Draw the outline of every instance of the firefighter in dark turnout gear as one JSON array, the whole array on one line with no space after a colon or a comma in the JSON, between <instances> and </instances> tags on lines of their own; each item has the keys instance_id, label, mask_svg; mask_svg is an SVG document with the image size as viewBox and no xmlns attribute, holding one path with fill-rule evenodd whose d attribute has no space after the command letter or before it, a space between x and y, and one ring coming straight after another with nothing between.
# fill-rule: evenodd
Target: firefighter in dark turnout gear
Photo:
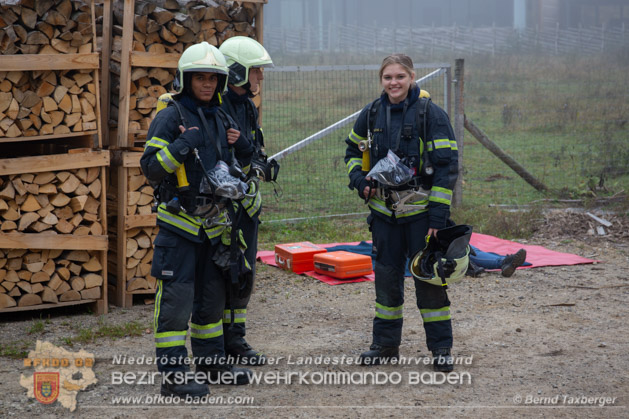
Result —
<instances>
[{"instance_id":1,"label":"firefighter in dark turnout gear","mask_svg":"<svg viewBox=\"0 0 629 419\"><path fill-rule=\"evenodd\" d=\"M241 216L239 225L247 245L245 256L252 270L241 283L241 289L238 295L228 296L228 302L223 320L224 328L225 352L236 360L246 365L262 365L266 363L266 356L254 349L245 341L247 308L254 285L257 250L259 218L262 202L258 184L259 180L255 171L257 164L266 164L266 158L262 131L258 123L258 112L252 99L264 77L262 67L273 67L272 60L265 48L252 38L237 36L228 39L222 43L219 49L224 55L230 70L228 81L228 89L223 98L222 108L238 123L242 135L252 144L254 151L253 159L254 164L249 173L249 193L242 203L245 211Z\"/></svg>"},{"instance_id":2,"label":"firefighter in dark turnout gear","mask_svg":"<svg viewBox=\"0 0 629 419\"><path fill-rule=\"evenodd\" d=\"M225 364L222 320L226 291L225 273L217 261L223 243L231 237L228 219L234 215L235 202L224 200L217 206L215 196L203 195L200 190L204 175L202 167L213 168L221 160L229 164L249 165L253 148L237 129L237 125L220 108L221 92L225 89L228 71L224 57L220 51L205 41L187 48L180 58L174 87L177 92L169 106L158 113L150 126L141 163L142 171L156 190L158 234L154 243L154 254L151 274L157 278L157 284L154 318L154 329L158 369L163 375L161 391L163 395L183 396L188 395L198 396L209 393L206 382L181 379L190 368L190 363L214 381L228 373L236 378L234 384L246 384L249 379L249 371ZM180 185L174 173L184 167L189 185ZM189 321L193 358L190 362L185 344ZM205 208L213 208L210 216Z\"/></svg>"},{"instance_id":3,"label":"firefighter in dark turnout gear","mask_svg":"<svg viewBox=\"0 0 629 419\"><path fill-rule=\"evenodd\" d=\"M372 344L369 351L361 353L362 364L374 365L399 356L403 318L405 261L424 247L427 235L436 235L440 229L444 228L449 217L452 192L458 173L458 153L455 137L446 112L423 96L414 82L415 75L411 58L401 53L385 57L380 69L380 80L383 90L381 97L363 109L346 141L347 145L345 160L350 178L349 188L358 190L358 195L367 202L371 213L367 220L371 231L375 256L375 279L376 301ZM449 299L444 288L415 280L417 304L422 316L428 349L433 352L435 369L442 371L452 370L452 332ZM386 158L390 150L414 173L409 182L397 186L383 185L367 174L380 160Z\"/></svg>"}]
</instances>

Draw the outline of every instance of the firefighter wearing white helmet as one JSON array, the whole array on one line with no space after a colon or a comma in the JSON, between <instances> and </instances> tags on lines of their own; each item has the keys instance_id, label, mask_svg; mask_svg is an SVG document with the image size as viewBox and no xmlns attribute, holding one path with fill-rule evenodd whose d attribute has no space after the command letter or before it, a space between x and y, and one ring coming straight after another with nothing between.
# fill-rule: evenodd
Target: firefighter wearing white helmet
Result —
<instances>
[{"instance_id":1,"label":"firefighter wearing white helmet","mask_svg":"<svg viewBox=\"0 0 629 419\"><path fill-rule=\"evenodd\" d=\"M248 365L262 365L266 363L266 357L260 352L253 349L245 340L247 309L254 283L258 236L259 215L261 211L261 197L258 183L259 179L270 181L275 180L265 154L263 134L258 122L258 112L251 98L258 89L264 77L262 68L273 66L272 60L265 48L253 38L238 36L228 39L222 43L219 49L224 54L229 68L228 89L224 97L222 108L237 122L243 135L247 138L254 149L251 169L249 173L249 193L242 203L246 211L240 219L240 227L243 232L247 248L245 256L252 270L241 284L241 292L231 298L224 314L225 349L227 354L233 356L235 360Z\"/></svg>"},{"instance_id":2,"label":"firefighter wearing white helmet","mask_svg":"<svg viewBox=\"0 0 629 419\"><path fill-rule=\"evenodd\" d=\"M205 176L203 167L210 169L222 161L231 166L249 166L252 154L252 147L245 136L241 135L235 122L220 107L222 93L226 87L228 70L224 55L205 41L186 48L180 58L173 88L176 92L166 107L157 113L148 130L147 141L141 161L142 171L156 191L158 234L154 243L154 254L151 273L157 280L154 322L154 332L158 369L164 376L160 394L167 396L202 396L209 393L207 381L199 380L200 373L190 380L186 335L190 327L191 346L197 370L206 373L206 377L220 381L229 376L234 384L248 384L250 371L225 364L222 316L225 304L226 270L217 257L225 252L225 243L233 236L228 220L234 213L227 213L238 203L206 192L201 186ZM184 167L188 184L184 187L178 183L175 172ZM247 264L242 255L239 262L244 268Z\"/></svg>"}]
</instances>

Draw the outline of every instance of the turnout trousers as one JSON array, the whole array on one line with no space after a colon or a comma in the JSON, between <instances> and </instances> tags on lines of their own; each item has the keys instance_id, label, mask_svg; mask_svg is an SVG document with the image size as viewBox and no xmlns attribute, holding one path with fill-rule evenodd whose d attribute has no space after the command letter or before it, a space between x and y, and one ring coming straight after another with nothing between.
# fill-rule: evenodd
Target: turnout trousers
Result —
<instances>
[{"instance_id":1,"label":"turnout trousers","mask_svg":"<svg viewBox=\"0 0 629 419\"><path fill-rule=\"evenodd\" d=\"M374 215L371 224L372 237L375 253L375 270L376 307L373 322L373 343L386 347L396 347L400 345L403 322L404 290L404 281L405 265L408 259L425 246L425 239L428 229L428 217L423 217L413 222L402 224L394 224ZM429 350L452 347L452 330L450 312L450 303L445 289L415 279L416 302L422 316L426 337L427 346Z\"/></svg>"},{"instance_id":2,"label":"turnout trousers","mask_svg":"<svg viewBox=\"0 0 629 419\"><path fill-rule=\"evenodd\" d=\"M212 258L219 245L212 246L207 236L202 243L195 243L161 227L154 243L154 256L151 274L157 278L154 319L154 332L159 371L188 371L190 364L211 364L225 357L222 318L225 301L225 281L222 270L213 262ZM185 345L188 328L190 328L191 344L193 361L187 360L187 350Z\"/></svg>"},{"instance_id":3,"label":"turnout trousers","mask_svg":"<svg viewBox=\"0 0 629 419\"><path fill-rule=\"evenodd\" d=\"M241 348L247 343L244 338L246 334L246 322L247 306L252 294L254 284L258 241L259 212L250 218L246 213L241 216L239 226L242 232L247 248L244 255L252 271L244 275L244 280L241 279L239 295L230 295L228 290L226 297L226 303L223 318L225 346L227 350ZM232 310L233 312L233 323L232 320Z\"/></svg>"}]
</instances>

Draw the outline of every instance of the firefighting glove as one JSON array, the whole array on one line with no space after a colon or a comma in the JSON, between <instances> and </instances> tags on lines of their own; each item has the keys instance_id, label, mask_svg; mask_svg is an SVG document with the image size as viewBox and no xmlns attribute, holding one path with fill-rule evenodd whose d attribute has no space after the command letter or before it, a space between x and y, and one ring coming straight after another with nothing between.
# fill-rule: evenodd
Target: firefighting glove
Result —
<instances>
[{"instance_id":1,"label":"firefighting glove","mask_svg":"<svg viewBox=\"0 0 629 419\"><path fill-rule=\"evenodd\" d=\"M204 139L201 130L192 128L187 130L179 136L177 142L181 144L180 153L183 155L190 153L193 149L201 147L204 143Z\"/></svg>"},{"instance_id":2,"label":"firefighting glove","mask_svg":"<svg viewBox=\"0 0 629 419\"><path fill-rule=\"evenodd\" d=\"M357 191L360 198L365 199L365 197L363 194L365 187L369 186L370 184L368 180L367 180L364 176L360 182L359 181L358 187L358 191Z\"/></svg>"}]
</instances>

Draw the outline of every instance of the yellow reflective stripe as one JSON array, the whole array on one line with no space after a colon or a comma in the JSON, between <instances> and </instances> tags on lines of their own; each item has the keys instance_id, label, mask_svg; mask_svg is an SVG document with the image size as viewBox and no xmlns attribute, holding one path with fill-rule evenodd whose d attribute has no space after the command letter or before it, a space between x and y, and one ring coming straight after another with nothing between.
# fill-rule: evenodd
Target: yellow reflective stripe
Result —
<instances>
[{"instance_id":1,"label":"yellow reflective stripe","mask_svg":"<svg viewBox=\"0 0 629 419\"><path fill-rule=\"evenodd\" d=\"M158 208L157 215L157 219L169 224L182 230L194 235L198 235L201 226L201 222L187 216L181 211L176 215L171 213L166 210L166 203L161 203Z\"/></svg>"},{"instance_id":2,"label":"yellow reflective stripe","mask_svg":"<svg viewBox=\"0 0 629 419\"><path fill-rule=\"evenodd\" d=\"M214 227L209 229L204 229L204 230L206 234L210 239L218 237L223 233L226 228L226 226L222 225L218 225Z\"/></svg>"},{"instance_id":3,"label":"yellow reflective stripe","mask_svg":"<svg viewBox=\"0 0 629 419\"><path fill-rule=\"evenodd\" d=\"M157 280L157 288L155 301L154 314L154 331L157 331L158 327L158 320L161 308L161 300L163 292L163 287L162 280L158 279Z\"/></svg>"},{"instance_id":4,"label":"yellow reflective stripe","mask_svg":"<svg viewBox=\"0 0 629 419\"><path fill-rule=\"evenodd\" d=\"M373 210L389 216L392 214L392 211L387 208L385 202L382 200L374 196L369 200L368 205Z\"/></svg>"},{"instance_id":5,"label":"yellow reflective stripe","mask_svg":"<svg viewBox=\"0 0 629 419\"><path fill-rule=\"evenodd\" d=\"M191 336L192 338L205 339L214 338L223 335L223 330L222 321L218 321L220 322L204 325L200 325L192 323L190 324Z\"/></svg>"},{"instance_id":6,"label":"yellow reflective stripe","mask_svg":"<svg viewBox=\"0 0 629 419\"><path fill-rule=\"evenodd\" d=\"M450 140L450 148L453 150L457 150L458 152L458 147L456 141L452 140Z\"/></svg>"},{"instance_id":7,"label":"yellow reflective stripe","mask_svg":"<svg viewBox=\"0 0 629 419\"><path fill-rule=\"evenodd\" d=\"M421 315L425 323L430 322L442 321L451 319L450 308L449 306L447 306L437 309L420 309Z\"/></svg>"},{"instance_id":8,"label":"yellow reflective stripe","mask_svg":"<svg viewBox=\"0 0 629 419\"><path fill-rule=\"evenodd\" d=\"M452 190L435 186L432 186L431 193L429 197L429 201L441 203L448 205L451 205L452 195Z\"/></svg>"},{"instance_id":9,"label":"yellow reflective stripe","mask_svg":"<svg viewBox=\"0 0 629 419\"><path fill-rule=\"evenodd\" d=\"M376 317L387 320L394 320L403 318L403 305L396 307L388 307L383 305L376 302Z\"/></svg>"},{"instance_id":10,"label":"yellow reflective stripe","mask_svg":"<svg viewBox=\"0 0 629 419\"><path fill-rule=\"evenodd\" d=\"M426 212L429 210L427 208L423 208L415 211L403 213L404 214L397 214L396 212L396 218L401 218L408 217L422 213Z\"/></svg>"},{"instance_id":11,"label":"yellow reflective stripe","mask_svg":"<svg viewBox=\"0 0 629 419\"><path fill-rule=\"evenodd\" d=\"M368 139L365 137L363 137L359 135L352 129L348 137L350 140L351 141L357 145L359 144L359 142Z\"/></svg>"},{"instance_id":12,"label":"yellow reflective stripe","mask_svg":"<svg viewBox=\"0 0 629 419\"><path fill-rule=\"evenodd\" d=\"M348 174L352 172L355 167L360 167L362 170L362 159L360 158L350 158L350 159L347 163L348 170Z\"/></svg>"},{"instance_id":13,"label":"yellow reflective stripe","mask_svg":"<svg viewBox=\"0 0 629 419\"><path fill-rule=\"evenodd\" d=\"M150 146L162 149L168 146L169 144L167 141L162 139L158 137L152 137L145 145L145 149Z\"/></svg>"},{"instance_id":14,"label":"yellow reflective stripe","mask_svg":"<svg viewBox=\"0 0 629 419\"><path fill-rule=\"evenodd\" d=\"M218 224L220 225L218 225L208 228L204 227L204 230L207 236L211 239L219 236L224 232L227 227L227 226ZM217 222L224 223L227 221L226 211L224 209L219 218Z\"/></svg>"},{"instance_id":15,"label":"yellow reflective stripe","mask_svg":"<svg viewBox=\"0 0 629 419\"><path fill-rule=\"evenodd\" d=\"M157 159L165 170L169 173L173 173L182 163L181 163L175 159L167 148L162 148L157 154Z\"/></svg>"},{"instance_id":16,"label":"yellow reflective stripe","mask_svg":"<svg viewBox=\"0 0 629 419\"><path fill-rule=\"evenodd\" d=\"M433 140L434 145L435 149L450 148L450 140L446 138L447 139L439 139Z\"/></svg>"},{"instance_id":17,"label":"yellow reflective stripe","mask_svg":"<svg viewBox=\"0 0 629 419\"><path fill-rule=\"evenodd\" d=\"M187 331L177 331L169 332L155 333L155 343L156 347L161 348L179 346L184 346L186 337Z\"/></svg>"},{"instance_id":18,"label":"yellow reflective stripe","mask_svg":"<svg viewBox=\"0 0 629 419\"><path fill-rule=\"evenodd\" d=\"M245 309L234 309L234 323L245 323L246 321L246 314L247 310ZM229 310L224 310L223 319L223 323L231 323L231 311Z\"/></svg>"},{"instance_id":19,"label":"yellow reflective stripe","mask_svg":"<svg viewBox=\"0 0 629 419\"><path fill-rule=\"evenodd\" d=\"M256 190L255 196L250 198L251 197L246 197L243 199L242 204L245 209L247 213L250 217L254 215L260 209L262 204L262 200L260 192Z\"/></svg>"}]
</instances>

